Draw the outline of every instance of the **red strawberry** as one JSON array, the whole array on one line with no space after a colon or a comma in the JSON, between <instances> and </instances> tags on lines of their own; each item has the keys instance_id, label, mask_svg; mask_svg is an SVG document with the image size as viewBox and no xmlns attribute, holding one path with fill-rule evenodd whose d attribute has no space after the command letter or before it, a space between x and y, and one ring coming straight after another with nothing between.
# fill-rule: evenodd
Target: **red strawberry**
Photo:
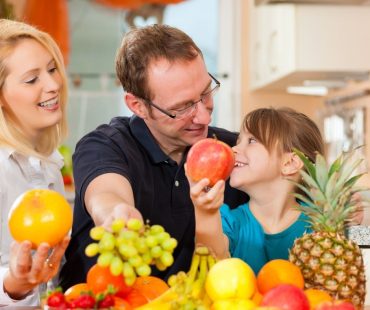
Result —
<instances>
[{"instance_id":1,"label":"red strawberry","mask_svg":"<svg viewBox=\"0 0 370 310\"><path fill-rule=\"evenodd\" d=\"M107 294L100 302L99 300L98 307L101 308L106 308L113 307L115 303L114 296L111 294Z\"/></svg>"},{"instance_id":2,"label":"red strawberry","mask_svg":"<svg viewBox=\"0 0 370 310\"><path fill-rule=\"evenodd\" d=\"M62 305L66 304L65 298L62 292L58 291L57 291L50 294L47 299L47 305L51 307L55 307L57 308L62 307Z\"/></svg>"},{"instance_id":3,"label":"red strawberry","mask_svg":"<svg viewBox=\"0 0 370 310\"><path fill-rule=\"evenodd\" d=\"M84 295L80 295L79 297L72 301L71 306L73 308L85 308L83 309L90 308L94 308L96 303L95 299L92 295L86 294L82 294Z\"/></svg>"}]
</instances>

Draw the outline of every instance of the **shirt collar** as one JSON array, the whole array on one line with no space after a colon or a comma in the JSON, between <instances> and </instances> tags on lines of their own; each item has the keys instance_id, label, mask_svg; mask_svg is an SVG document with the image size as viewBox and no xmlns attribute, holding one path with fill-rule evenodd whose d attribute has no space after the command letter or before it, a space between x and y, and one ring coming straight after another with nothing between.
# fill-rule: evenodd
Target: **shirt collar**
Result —
<instances>
[{"instance_id":1,"label":"shirt collar","mask_svg":"<svg viewBox=\"0 0 370 310\"><path fill-rule=\"evenodd\" d=\"M149 155L152 161L156 164L163 162L173 163L173 160L169 156L162 151L158 144L155 140L146 124L143 119L135 115L130 118L129 126L131 131L133 135L140 144L145 148Z\"/></svg>"},{"instance_id":2,"label":"shirt collar","mask_svg":"<svg viewBox=\"0 0 370 310\"><path fill-rule=\"evenodd\" d=\"M0 157L2 157L5 159L9 159L10 157L21 156L15 149L8 147L1 147L0 150ZM62 156L59 152L60 151L55 150L48 158L49 160L53 162L61 169L64 165L64 160ZM33 157L31 157L37 159L39 158ZM27 158L27 156L23 156L26 158Z\"/></svg>"}]
</instances>

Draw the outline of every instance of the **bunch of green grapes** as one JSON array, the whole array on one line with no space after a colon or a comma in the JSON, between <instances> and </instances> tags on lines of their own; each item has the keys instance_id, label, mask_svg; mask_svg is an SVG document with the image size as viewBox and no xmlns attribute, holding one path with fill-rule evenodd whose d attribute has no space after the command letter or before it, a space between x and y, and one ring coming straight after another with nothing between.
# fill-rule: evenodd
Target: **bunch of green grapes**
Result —
<instances>
[{"instance_id":1,"label":"bunch of green grapes","mask_svg":"<svg viewBox=\"0 0 370 310\"><path fill-rule=\"evenodd\" d=\"M151 269L150 265L155 265L159 270L163 271L173 263L174 259L172 254L177 244L177 240L173 238L159 225L144 225L139 219L131 219L125 224L123 220L117 219L111 224L111 231L106 230L103 226L96 226L90 230L90 236L95 242L88 245L84 251L87 256L92 257L99 254L97 261L98 265L105 267L109 267L112 274L117 275L123 274L127 285L132 285L135 281L137 276L147 276L151 274Z\"/></svg>"}]
</instances>

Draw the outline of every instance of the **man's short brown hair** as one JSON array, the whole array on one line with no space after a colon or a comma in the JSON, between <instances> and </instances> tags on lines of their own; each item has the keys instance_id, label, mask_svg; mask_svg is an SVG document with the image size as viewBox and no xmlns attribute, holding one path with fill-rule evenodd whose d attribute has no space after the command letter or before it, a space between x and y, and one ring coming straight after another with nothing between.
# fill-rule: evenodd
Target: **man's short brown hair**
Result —
<instances>
[{"instance_id":1,"label":"man's short brown hair","mask_svg":"<svg viewBox=\"0 0 370 310\"><path fill-rule=\"evenodd\" d=\"M131 30L124 36L120 47L117 52L116 59L116 74L121 83L124 90L133 94L138 97L145 99L152 99L153 95L149 89L147 72L148 68L153 61L165 59L171 63L179 60L186 61L190 61L194 59L199 55L203 57L202 52L188 35L179 29L166 25L160 25L156 24L140 28L136 28Z\"/></svg>"}]
</instances>

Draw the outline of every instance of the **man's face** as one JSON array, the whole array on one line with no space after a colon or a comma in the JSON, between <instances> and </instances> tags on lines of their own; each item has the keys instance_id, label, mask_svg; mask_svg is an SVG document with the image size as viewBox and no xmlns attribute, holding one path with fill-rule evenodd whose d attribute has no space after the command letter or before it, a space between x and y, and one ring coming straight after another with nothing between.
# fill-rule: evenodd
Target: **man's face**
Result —
<instances>
[{"instance_id":1,"label":"man's face","mask_svg":"<svg viewBox=\"0 0 370 310\"><path fill-rule=\"evenodd\" d=\"M163 110L167 111L171 114L177 114L177 111L181 111L191 106L193 102L198 102L189 109L190 112L180 118L172 118L154 107L150 107L153 112L144 119L155 138L164 149L171 151L179 149L180 151L185 147L193 144L199 140L206 137L208 132L208 126L211 121L211 114L213 110L213 98L210 97L202 101L199 99L212 88L213 82L206 69L203 59L199 56L191 61L179 61L171 64L166 60L162 59L151 64L148 71L148 81L153 97L151 101L157 106Z\"/></svg>"}]
</instances>

